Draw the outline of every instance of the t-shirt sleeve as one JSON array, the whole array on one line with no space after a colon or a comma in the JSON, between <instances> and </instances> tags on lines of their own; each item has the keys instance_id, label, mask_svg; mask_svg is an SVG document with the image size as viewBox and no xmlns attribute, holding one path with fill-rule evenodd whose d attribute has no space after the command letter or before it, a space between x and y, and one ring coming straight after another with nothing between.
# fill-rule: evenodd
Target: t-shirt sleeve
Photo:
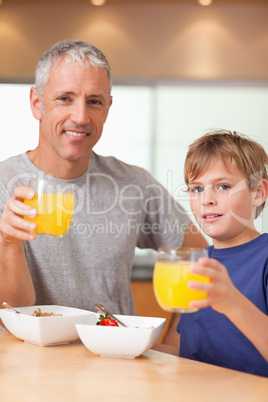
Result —
<instances>
[{"instance_id":1,"label":"t-shirt sleeve","mask_svg":"<svg viewBox=\"0 0 268 402\"><path fill-rule=\"evenodd\" d=\"M0 216L2 215L4 206L11 197L11 196L8 191L5 185L0 178Z\"/></svg>"},{"instance_id":2,"label":"t-shirt sleeve","mask_svg":"<svg viewBox=\"0 0 268 402\"><path fill-rule=\"evenodd\" d=\"M266 261L266 264L264 272L264 289L266 298L266 302L267 308L268 310L268 261Z\"/></svg>"},{"instance_id":3,"label":"t-shirt sleeve","mask_svg":"<svg viewBox=\"0 0 268 402\"><path fill-rule=\"evenodd\" d=\"M159 182L155 181L148 185L147 186L147 195L143 207L144 211L144 222L140 227L137 245L140 248L151 248L156 250L160 247L180 247L183 241L184 233L190 223L190 219L186 211L181 204L179 204Z\"/></svg>"}]
</instances>

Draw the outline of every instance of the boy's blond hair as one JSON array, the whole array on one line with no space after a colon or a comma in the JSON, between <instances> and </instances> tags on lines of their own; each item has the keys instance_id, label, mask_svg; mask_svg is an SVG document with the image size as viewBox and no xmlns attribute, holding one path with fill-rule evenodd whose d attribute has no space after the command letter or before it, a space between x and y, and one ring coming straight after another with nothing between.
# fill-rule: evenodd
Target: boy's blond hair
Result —
<instances>
[{"instance_id":1,"label":"boy's blond hair","mask_svg":"<svg viewBox=\"0 0 268 402\"><path fill-rule=\"evenodd\" d=\"M184 176L185 182L188 186L189 179L193 180L197 178L206 171L215 159L221 160L229 171L232 169L232 165L236 167L241 174L246 178L250 189L253 189L261 179L268 179L267 171L268 157L266 152L262 146L255 141L244 135L239 133L226 130L214 130L207 133L203 136L199 138L190 145L186 157L184 169ZM265 206L265 201L261 206L257 207L256 214L257 218Z\"/></svg>"}]
</instances>

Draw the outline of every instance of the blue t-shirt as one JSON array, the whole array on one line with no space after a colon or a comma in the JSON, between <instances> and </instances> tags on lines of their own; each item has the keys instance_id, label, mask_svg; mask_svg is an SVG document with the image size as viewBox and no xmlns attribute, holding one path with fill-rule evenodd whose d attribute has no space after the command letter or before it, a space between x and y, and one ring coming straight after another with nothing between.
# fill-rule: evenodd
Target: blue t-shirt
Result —
<instances>
[{"instance_id":1,"label":"blue t-shirt","mask_svg":"<svg viewBox=\"0 0 268 402\"><path fill-rule=\"evenodd\" d=\"M226 316L213 310L211 307L199 310L195 313L182 314L177 329L180 334L180 356L245 372L252 373L268 377L268 363L253 345L237 328ZM212 246L208 247L209 257L213 258L219 261L226 267L235 286L264 313L268 316L268 234L264 233L252 241L232 248L216 249Z\"/></svg>"}]
</instances>

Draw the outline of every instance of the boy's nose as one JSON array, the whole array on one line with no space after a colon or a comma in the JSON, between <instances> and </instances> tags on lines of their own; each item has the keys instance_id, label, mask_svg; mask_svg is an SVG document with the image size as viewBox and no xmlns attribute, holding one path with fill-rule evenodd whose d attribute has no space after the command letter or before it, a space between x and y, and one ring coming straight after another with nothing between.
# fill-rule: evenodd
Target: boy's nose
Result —
<instances>
[{"instance_id":1,"label":"boy's nose","mask_svg":"<svg viewBox=\"0 0 268 402\"><path fill-rule=\"evenodd\" d=\"M206 202L205 203L205 204L210 205L214 205L215 202L211 200Z\"/></svg>"},{"instance_id":2,"label":"boy's nose","mask_svg":"<svg viewBox=\"0 0 268 402\"><path fill-rule=\"evenodd\" d=\"M216 202L216 200L214 192L211 188L207 188L203 193L202 202L203 205L214 205Z\"/></svg>"}]
</instances>

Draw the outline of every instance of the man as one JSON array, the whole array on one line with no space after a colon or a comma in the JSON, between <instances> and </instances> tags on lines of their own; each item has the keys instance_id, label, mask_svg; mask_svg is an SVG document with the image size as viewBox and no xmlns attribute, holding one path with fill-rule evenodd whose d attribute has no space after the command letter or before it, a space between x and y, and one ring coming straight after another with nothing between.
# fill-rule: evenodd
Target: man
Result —
<instances>
[{"instance_id":1,"label":"man","mask_svg":"<svg viewBox=\"0 0 268 402\"><path fill-rule=\"evenodd\" d=\"M39 304L59 304L93 310L96 302L103 303L112 313L135 314L130 282L135 247L156 249L161 246L189 245L202 247L207 244L190 221L185 211L169 195L166 190L143 169L128 165L111 157L106 158L96 155L92 149L100 138L112 102L111 91L111 74L109 65L104 55L90 44L80 41L62 41L44 53L37 65L35 88L31 88L30 102L33 115L39 122L39 142L37 148L26 153L9 159L0 164L0 208L2 215L0 223L0 276L0 299L15 306ZM61 238L34 235L36 224L22 217L35 217L36 211L23 203L23 199L32 199L35 195L34 191L27 187L30 177L37 177L40 173L56 177L60 183L73 182L77 191L74 217L68 233Z\"/></svg>"}]
</instances>

